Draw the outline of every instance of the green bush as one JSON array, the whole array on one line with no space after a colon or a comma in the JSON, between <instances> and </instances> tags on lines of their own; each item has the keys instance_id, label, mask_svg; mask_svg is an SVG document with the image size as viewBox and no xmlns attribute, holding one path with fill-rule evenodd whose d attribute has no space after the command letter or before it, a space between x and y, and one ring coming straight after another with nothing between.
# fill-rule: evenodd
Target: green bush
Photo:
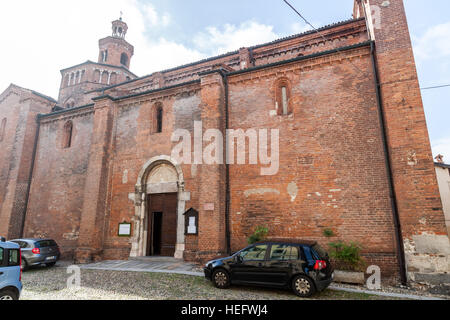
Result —
<instances>
[{"instance_id":1,"label":"green bush","mask_svg":"<svg viewBox=\"0 0 450 320\"><path fill-rule=\"evenodd\" d=\"M334 236L334 233L332 229L327 228L327 230L326 228L323 232L324 236L329 238Z\"/></svg>"},{"instance_id":2,"label":"green bush","mask_svg":"<svg viewBox=\"0 0 450 320\"><path fill-rule=\"evenodd\" d=\"M330 249L330 256L334 261L336 268L347 271L359 271L363 270L364 262L360 255L362 247L359 243L351 242L347 244L341 241L329 243Z\"/></svg>"},{"instance_id":3,"label":"green bush","mask_svg":"<svg viewBox=\"0 0 450 320\"><path fill-rule=\"evenodd\" d=\"M257 227L254 233L248 238L248 242L249 244L253 244L264 240L268 233L268 229L269 228L260 226L258 227Z\"/></svg>"}]
</instances>

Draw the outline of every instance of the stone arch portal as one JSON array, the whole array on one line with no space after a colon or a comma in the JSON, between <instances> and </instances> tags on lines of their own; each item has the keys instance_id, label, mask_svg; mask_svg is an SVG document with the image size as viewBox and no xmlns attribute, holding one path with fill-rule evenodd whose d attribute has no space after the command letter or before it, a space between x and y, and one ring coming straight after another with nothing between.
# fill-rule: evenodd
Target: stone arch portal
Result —
<instances>
[{"instance_id":1,"label":"stone arch portal","mask_svg":"<svg viewBox=\"0 0 450 320\"><path fill-rule=\"evenodd\" d=\"M174 257L182 260L185 247L184 222L184 214L186 206L186 201L190 201L190 193L184 191L184 179L181 167L176 161L168 156L159 156L151 159L144 165L139 174L135 189L135 193L130 194L130 199L134 200L135 208L135 215L133 219L133 236L131 240L132 248L131 247L130 257L141 257L146 255L147 247L148 230L146 230L147 221L148 201L152 194L177 193L177 230L175 254Z\"/></svg>"}]
</instances>

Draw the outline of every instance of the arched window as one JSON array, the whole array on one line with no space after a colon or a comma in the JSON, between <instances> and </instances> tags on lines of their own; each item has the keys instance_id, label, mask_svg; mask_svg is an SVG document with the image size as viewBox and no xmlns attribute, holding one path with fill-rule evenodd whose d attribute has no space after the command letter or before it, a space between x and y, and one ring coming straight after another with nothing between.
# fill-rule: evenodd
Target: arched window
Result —
<instances>
[{"instance_id":1,"label":"arched window","mask_svg":"<svg viewBox=\"0 0 450 320\"><path fill-rule=\"evenodd\" d=\"M158 106L156 112L157 128L156 126L157 131L156 131L157 133L161 133L163 128L163 110L162 106Z\"/></svg>"},{"instance_id":2,"label":"arched window","mask_svg":"<svg viewBox=\"0 0 450 320\"><path fill-rule=\"evenodd\" d=\"M105 62L103 63L107 62L108 54L108 50L104 50L102 53L102 62Z\"/></svg>"},{"instance_id":3,"label":"arched window","mask_svg":"<svg viewBox=\"0 0 450 320\"><path fill-rule=\"evenodd\" d=\"M63 133L63 148L70 148L72 144L73 125L72 121L67 121L64 126Z\"/></svg>"},{"instance_id":4,"label":"arched window","mask_svg":"<svg viewBox=\"0 0 450 320\"><path fill-rule=\"evenodd\" d=\"M276 106L278 115L288 115L292 113L290 101L290 84L288 80L286 79L281 79L276 82Z\"/></svg>"},{"instance_id":5,"label":"arched window","mask_svg":"<svg viewBox=\"0 0 450 320\"><path fill-rule=\"evenodd\" d=\"M6 128L7 120L5 117L1 122L0 127L0 142L2 142L4 140Z\"/></svg>"},{"instance_id":6,"label":"arched window","mask_svg":"<svg viewBox=\"0 0 450 320\"><path fill-rule=\"evenodd\" d=\"M163 108L162 104L158 102L154 105L153 114L153 133L161 133L163 129Z\"/></svg>"},{"instance_id":7,"label":"arched window","mask_svg":"<svg viewBox=\"0 0 450 320\"><path fill-rule=\"evenodd\" d=\"M126 53L122 53L121 56L120 61L122 65L127 66L128 64L128 57Z\"/></svg>"}]
</instances>

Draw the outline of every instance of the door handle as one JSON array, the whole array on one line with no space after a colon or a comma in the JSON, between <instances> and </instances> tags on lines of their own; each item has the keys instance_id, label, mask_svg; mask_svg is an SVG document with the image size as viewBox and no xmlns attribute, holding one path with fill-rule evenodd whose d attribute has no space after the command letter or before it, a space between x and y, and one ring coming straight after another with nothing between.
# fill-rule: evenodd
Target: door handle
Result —
<instances>
[{"instance_id":1,"label":"door handle","mask_svg":"<svg viewBox=\"0 0 450 320\"><path fill-rule=\"evenodd\" d=\"M1 272L0 271L0 275L3 275L5 273Z\"/></svg>"},{"instance_id":2,"label":"door handle","mask_svg":"<svg viewBox=\"0 0 450 320\"><path fill-rule=\"evenodd\" d=\"M262 263L258 263L258 267L262 267L264 265Z\"/></svg>"}]
</instances>

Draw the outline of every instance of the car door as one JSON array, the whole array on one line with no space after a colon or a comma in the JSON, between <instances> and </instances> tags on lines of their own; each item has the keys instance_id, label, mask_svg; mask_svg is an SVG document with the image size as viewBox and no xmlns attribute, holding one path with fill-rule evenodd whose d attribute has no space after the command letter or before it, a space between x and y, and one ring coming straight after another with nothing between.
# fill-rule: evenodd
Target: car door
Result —
<instances>
[{"instance_id":1,"label":"car door","mask_svg":"<svg viewBox=\"0 0 450 320\"><path fill-rule=\"evenodd\" d=\"M299 257L299 247L295 245L285 244L272 244L272 245L269 251L269 255L268 259L265 263L265 270L267 282L275 286L286 286L291 277L293 268L295 267L294 264L298 261Z\"/></svg>"},{"instance_id":2,"label":"car door","mask_svg":"<svg viewBox=\"0 0 450 320\"><path fill-rule=\"evenodd\" d=\"M6 282L7 276L7 269L5 266L5 258L6 250L2 247L0 247L0 289L4 287L4 283Z\"/></svg>"},{"instance_id":3,"label":"car door","mask_svg":"<svg viewBox=\"0 0 450 320\"><path fill-rule=\"evenodd\" d=\"M247 248L243 250L238 254L241 259L237 259L232 263L231 268L232 282L237 283L262 284L265 283L264 264L266 260L268 245L266 244L259 244Z\"/></svg>"}]
</instances>

